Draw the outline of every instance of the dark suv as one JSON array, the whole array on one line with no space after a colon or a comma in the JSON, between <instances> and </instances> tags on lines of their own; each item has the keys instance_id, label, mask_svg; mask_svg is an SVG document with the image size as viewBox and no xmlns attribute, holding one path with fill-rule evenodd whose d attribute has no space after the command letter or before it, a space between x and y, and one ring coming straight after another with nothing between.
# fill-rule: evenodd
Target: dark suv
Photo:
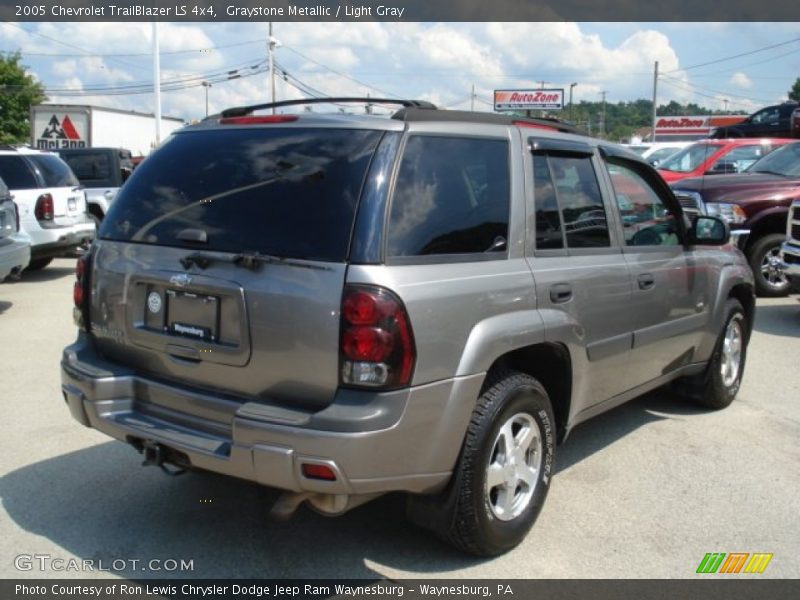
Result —
<instances>
[{"instance_id":1,"label":"dark suv","mask_svg":"<svg viewBox=\"0 0 800 600\"><path fill-rule=\"evenodd\" d=\"M729 229L719 218L701 216L689 223L667 185L649 165L623 148L559 131L559 124L499 115L438 110L423 102L405 102L392 118L316 113L260 115L272 105L233 109L177 133L135 171L112 206L89 255L79 261L74 294L78 339L62 353L63 396L74 418L144 452L147 463L175 469L200 468L243 478L286 491L272 511L287 517L304 501L323 514L336 515L389 491L409 492L411 517L470 553L501 554L521 542L541 509L555 470L556 446L576 424L666 383L679 383L681 392L710 408L727 407L739 390L754 311L753 277L741 253L727 244Z\"/></svg>"},{"instance_id":2,"label":"dark suv","mask_svg":"<svg viewBox=\"0 0 800 600\"><path fill-rule=\"evenodd\" d=\"M709 137L713 138L769 137L792 137L792 114L799 105L795 102L786 102L781 104L767 107L755 112L743 121L736 124L715 129Z\"/></svg>"}]
</instances>

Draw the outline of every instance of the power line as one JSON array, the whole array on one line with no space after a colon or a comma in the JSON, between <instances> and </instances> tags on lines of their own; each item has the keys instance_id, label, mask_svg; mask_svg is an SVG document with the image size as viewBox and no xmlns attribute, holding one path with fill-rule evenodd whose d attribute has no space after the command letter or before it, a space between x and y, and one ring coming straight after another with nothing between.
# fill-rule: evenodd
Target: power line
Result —
<instances>
[{"instance_id":1,"label":"power line","mask_svg":"<svg viewBox=\"0 0 800 600\"><path fill-rule=\"evenodd\" d=\"M691 92L699 96L712 99L718 101L724 100L718 96L714 96L697 91L688 87L683 86L678 84L673 81L667 80L663 80L663 83L669 86ZM749 110L751 108L748 104L740 102L731 102L729 103L733 106L739 106Z\"/></svg>"},{"instance_id":2,"label":"power line","mask_svg":"<svg viewBox=\"0 0 800 600\"><path fill-rule=\"evenodd\" d=\"M800 37L798 37L787 41L763 47L750 51L698 64L673 70L665 73L671 73L689 70L720 63L750 55L794 43L800 41Z\"/></svg>"},{"instance_id":3,"label":"power line","mask_svg":"<svg viewBox=\"0 0 800 600\"><path fill-rule=\"evenodd\" d=\"M0 50L0 54L13 54L18 52L24 56L47 57L77 58L86 57L112 58L125 57L150 57L152 53L118 53L96 54L45 53L28 52L24 50ZM201 53L248 45L265 42L265 40L261 39L209 47L170 51L161 51L161 56L170 55L187 54L200 52Z\"/></svg>"},{"instance_id":4,"label":"power line","mask_svg":"<svg viewBox=\"0 0 800 600\"><path fill-rule=\"evenodd\" d=\"M750 96L745 96L737 94L733 94L729 92L711 88L692 83L667 76L662 76L664 80L672 80L698 89L720 94L727 97L733 97L745 100L754 100L762 102L772 102L772 100Z\"/></svg>"},{"instance_id":5,"label":"power line","mask_svg":"<svg viewBox=\"0 0 800 600\"><path fill-rule=\"evenodd\" d=\"M321 67L338 75L375 91L379 92L387 97L399 97L403 96L376 87L361 81L334 69L288 46L284 45L283 48Z\"/></svg>"}]
</instances>

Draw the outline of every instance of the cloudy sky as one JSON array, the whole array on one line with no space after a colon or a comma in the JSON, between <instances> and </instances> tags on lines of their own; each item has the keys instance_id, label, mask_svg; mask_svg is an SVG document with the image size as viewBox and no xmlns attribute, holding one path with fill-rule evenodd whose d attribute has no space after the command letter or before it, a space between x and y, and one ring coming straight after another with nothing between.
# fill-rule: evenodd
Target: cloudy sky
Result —
<instances>
[{"instance_id":1,"label":"cloudy sky","mask_svg":"<svg viewBox=\"0 0 800 600\"><path fill-rule=\"evenodd\" d=\"M725 108L748 113L761 106L785 100L788 88L800 74L800 23L382 23L358 23L275 23L274 36L282 43L275 53L278 66L277 99L299 98L309 94L388 96L427 99L447 108L470 108L472 85L476 86L475 110L490 110L493 89L515 88L565 87L576 81L575 100L598 100L605 89L609 103L652 97L653 61L660 62L659 103L691 101L712 108ZM47 88L51 101L153 111L151 38L152 26L146 23L0 23L0 51L22 50L25 64ZM161 23L159 36L161 53L163 114L190 119L205 116L205 81L212 82L208 92L211 114L229 106L269 101L269 87L266 66L267 23L213 23L183 24Z\"/></svg>"}]
</instances>

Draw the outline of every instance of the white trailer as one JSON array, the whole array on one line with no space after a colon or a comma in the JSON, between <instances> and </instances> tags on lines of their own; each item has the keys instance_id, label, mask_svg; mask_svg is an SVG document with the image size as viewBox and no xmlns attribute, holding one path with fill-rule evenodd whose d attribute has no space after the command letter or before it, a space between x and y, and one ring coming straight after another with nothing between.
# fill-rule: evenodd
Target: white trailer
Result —
<instances>
[{"instance_id":1,"label":"white trailer","mask_svg":"<svg viewBox=\"0 0 800 600\"><path fill-rule=\"evenodd\" d=\"M130 150L133 156L147 156L156 145L156 125L155 116L151 114L85 105L42 104L31 107L31 144L33 148L52 151L71 148L103 147L124 148ZM161 116L161 140L165 139L171 132L182 127L185 122L181 119Z\"/></svg>"}]
</instances>

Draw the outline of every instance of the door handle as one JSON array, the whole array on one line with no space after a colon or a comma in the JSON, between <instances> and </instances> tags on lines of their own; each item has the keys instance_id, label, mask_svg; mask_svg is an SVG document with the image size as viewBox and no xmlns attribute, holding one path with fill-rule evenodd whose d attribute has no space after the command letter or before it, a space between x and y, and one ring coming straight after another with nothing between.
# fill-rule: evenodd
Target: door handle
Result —
<instances>
[{"instance_id":1,"label":"door handle","mask_svg":"<svg viewBox=\"0 0 800 600\"><path fill-rule=\"evenodd\" d=\"M564 303L570 300L573 293L572 288L569 284L563 283L559 283L550 287L550 298L553 303Z\"/></svg>"},{"instance_id":2,"label":"door handle","mask_svg":"<svg viewBox=\"0 0 800 600\"><path fill-rule=\"evenodd\" d=\"M638 286L640 290L647 290L651 289L655 287L655 278L653 274L649 273L645 273L638 276Z\"/></svg>"}]
</instances>

